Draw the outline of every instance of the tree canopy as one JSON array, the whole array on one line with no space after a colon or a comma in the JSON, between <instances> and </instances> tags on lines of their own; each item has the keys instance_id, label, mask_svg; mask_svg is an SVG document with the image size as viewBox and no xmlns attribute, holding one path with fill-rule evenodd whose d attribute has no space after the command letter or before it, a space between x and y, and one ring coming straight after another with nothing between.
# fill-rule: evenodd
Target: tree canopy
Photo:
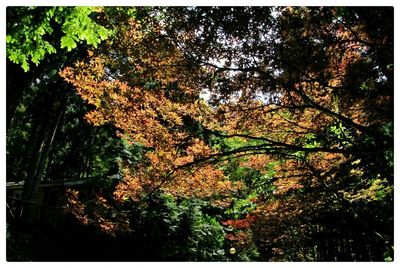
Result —
<instances>
[{"instance_id":1,"label":"tree canopy","mask_svg":"<svg viewBox=\"0 0 400 268\"><path fill-rule=\"evenodd\" d=\"M13 62L21 65L25 72L29 70L29 63L31 62L37 65L48 54L56 53L58 47L70 51L77 47L77 42L85 41L88 45L92 45L96 46L110 35L111 31L99 24L92 18L102 8L88 7L50 7L46 8L34 7L21 7L19 8L8 8L7 13L8 20L6 41L7 43L7 57Z\"/></svg>"},{"instance_id":2,"label":"tree canopy","mask_svg":"<svg viewBox=\"0 0 400 268\"><path fill-rule=\"evenodd\" d=\"M152 226L161 219L169 224L164 234L178 241L177 232L190 218L190 233L196 241L205 251L184 251L190 260L390 260L393 256L393 68L393 8L288 7L136 7L132 13L115 12L118 9L81 7L74 9L50 8L34 16L35 8L28 8L10 12L24 18L25 22L13 25L7 36L7 51L9 59L29 70L28 62L39 63L45 55L56 52L54 45L43 37L54 32L53 24L62 31L61 39L52 40L70 52L82 40L93 47L85 47L86 53L60 68L59 74L84 102L84 119L95 129L111 127L110 135L127 154L113 162L116 171L122 178L98 193L95 200L81 199L77 190L69 190L67 210L85 225L93 225L114 236L125 233L155 231L143 228L138 218ZM217 247L234 247L238 256L224 255ZM155 213L154 202L164 204ZM219 239L209 241L204 232ZM174 253L165 249L165 254L173 259ZM142 211L151 212L153 216L143 217ZM22 47L19 43L24 38L28 40Z\"/></svg>"}]
</instances>

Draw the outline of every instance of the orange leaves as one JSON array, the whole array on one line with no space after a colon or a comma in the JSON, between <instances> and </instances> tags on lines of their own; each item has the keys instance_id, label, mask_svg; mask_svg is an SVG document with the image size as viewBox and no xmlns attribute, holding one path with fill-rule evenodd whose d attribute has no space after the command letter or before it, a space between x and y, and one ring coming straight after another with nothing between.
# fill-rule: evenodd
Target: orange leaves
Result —
<instances>
[{"instance_id":1,"label":"orange leaves","mask_svg":"<svg viewBox=\"0 0 400 268\"><path fill-rule=\"evenodd\" d=\"M97 226L104 232L110 235L114 236L118 232L129 232L131 231L128 220L125 215L118 212L111 206L105 198L98 194L94 201L93 208L90 212L92 224Z\"/></svg>"},{"instance_id":2,"label":"orange leaves","mask_svg":"<svg viewBox=\"0 0 400 268\"><path fill-rule=\"evenodd\" d=\"M197 138L193 139L193 144L187 147L186 151L187 155L192 156L195 158L196 158L209 155L211 153L211 149L201 140Z\"/></svg>"},{"instance_id":3,"label":"orange leaves","mask_svg":"<svg viewBox=\"0 0 400 268\"><path fill-rule=\"evenodd\" d=\"M71 214L76 217L75 218L83 224L86 225L89 221L88 217L85 212L85 206L79 199L79 191L71 189L67 189L66 194L67 201L65 206L64 207L65 212Z\"/></svg>"},{"instance_id":4,"label":"orange leaves","mask_svg":"<svg viewBox=\"0 0 400 268\"><path fill-rule=\"evenodd\" d=\"M228 234L224 237L227 239L232 242L235 242L239 244L245 244L247 240L248 243L249 238L250 238L248 233L241 231L239 231L233 234Z\"/></svg>"},{"instance_id":5,"label":"orange leaves","mask_svg":"<svg viewBox=\"0 0 400 268\"><path fill-rule=\"evenodd\" d=\"M157 147L162 145L169 146L174 143L174 137L185 137L181 133L173 136L167 128L182 125L182 116L191 112L191 104L185 107L181 107L165 97L164 92L157 90L149 90L135 86L131 87L126 83L119 80L104 78L104 71L105 67L101 60L96 57L86 64L82 63L76 64L75 69L66 68L62 74L65 79L73 84L83 99L96 106L96 110L88 113L86 119L97 126L108 121L113 122L118 128L123 129L133 138L147 146Z\"/></svg>"},{"instance_id":6,"label":"orange leaves","mask_svg":"<svg viewBox=\"0 0 400 268\"><path fill-rule=\"evenodd\" d=\"M221 224L226 226L230 226L236 229L244 229L249 228L252 222L255 221L256 217L256 216L251 215L247 215L245 219L232 220L230 219L226 221L221 222Z\"/></svg>"},{"instance_id":7,"label":"orange leaves","mask_svg":"<svg viewBox=\"0 0 400 268\"><path fill-rule=\"evenodd\" d=\"M312 165L318 170L322 173L326 172L335 167L336 167L347 160L348 159L341 154L335 153L329 153L321 152L314 154L310 155L309 160Z\"/></svg>"},{"instance_id":8,"label":"orange leaves","mask_svg":"<svg viewBox=\"0 0 400 268\"><path fill-rule=\"evenodd\" d=\"M195 116L198 112L196 106L191 103L176 103L167 98L162 91L135 87L130 87L125 83L117 81L102 81L97 85L102 87L103 92L94 91L99 95L95 97L106 103L86 115L86 119L96 125L109 121L113 122L118 128L124 130L124 134L145 146L153 147L154 151L146 153L146 157L150 162L150 166L143 165L136 170L135 174L125 171L125 180L118 185L114 194L117 200L122 201L130 199L136 201L143 195L157 188L178 196L211 196L217 193L225 192L234 188L229 182L223 182L224 178L223 173L217 169L206 166L197 168L196 172L180 171L176 169L199 158L206 157L211 153L211 149L201 140L196 138L190 138L183 127L182 116ZM77 90L82 94L86 94L87 99L93 98L94 95L86 91L85 81L75 81L75 85L82 88ZM187 144L185 151L177 148L183 144Z\"/></svg>"},{"instance_id":9,"label":"orange leaves","mask_svg":"<svg viewBox=\"0 0 400 268\"><path fill-rule=\"evenodd\" d=\"M267 166L267 165L271 160L271 159L268 155L264 154L261 154L257 155L253 155L249 156L247 161L240 162L240 166L245 167L247 167L261 171L265 170Z\"/></svg>"},{"instance_id":10,"label":"orange leaves","mask_svg":"<svg viewBox=\"0 0 400 268\"><path fill-rule=\"evenodd\" d=\"M118 184L114 192L114 197L117 201L122 202L126 201L130 199L134 201L139 201L140 199L140 195L142 192L143 187L140 181L137 177L131 177L129 173L125 173L125 177L123 181Z\"/></svg>"},{"instance_id":11,"label":"orange leaves","mask_svg":"<svg viewBox=\"0 0 400 268\"><path fill-rule=\"evenodd\" d=\"M276 194L284 194L291 190L301 189L305 186L303 186L301 178L293 178L288 177L290 178L282 178L276 181L274 184L276 187L275 191L273 192Z\"/></svg>"},{"instance_id":12,"label":"orange leaves","mask_svg":"<svg viewBox=\"0 0 400 268\"><path fill-rule=\"evenodd\" d=\"M187 197L210 198L216 195L228 196L239 188L240 184L235 184L225 179L223 172L217 168L210 165L202 165L190 170L177 170L174 179L162 187L163 190L170 193L175 196Z\"/></svg>"},{"instance_id":13,"label":"orange leaves","mask_svg":"<svg viewBox=\"0 0 400 268\"><path fill-rule=\"evenodd\" d=\"M242 250L246 250L246 248L250 247L253 242L252 237L252 230L251 232L252 223L255 222L256 218L254 215L247 215L245 219L232 220L230 219L226 221L221 222L222 225L232 227L233 229L232 233L228 233L225 237L230 243L233 246L237 249Z\"/></svg>"},{"instance_id":14,"label":"orange leaves","mask_svg":"<svg viewBox=\"0 0 400 268\"><path fill-rule=\"evenodd\" d=\"M194 161L194 156L192 155L187 155L189 156L184 156L176 158L173 163L174 165L174 166L178 167L183 166Z\"/></svg>"},{"instance_id":15,"label":"orange leaves","mask_svg":"<svg viewBox=\"0 0 400 268\"><path fill-rule=\"evenodd\" d=\"M121 202L128 199L136 201L142 196L157 188L177 196L194 196L211 198L218 195L228 195L239 188L241 184L227 181L224 174L217 165L197 164L215 152L184 120L190 117L203 128L227 135L239 136L236 149L248 146L257 151L239 151L245 153L259 153L240 165L264 172L268 162L280 158L296 158L281 163L276 173L277 193L286 194L292 190L301 189L303 180L315 170L329 170L342 160L340 155L334 156L327 154L296 152L297 148L312 149L325 144L316 140L335 120L331 113L326 113L323 109L339 112L340 104L331 86L344 84L342 77L346 72L347 66L360 58L355 49L350 49L338 54L334 47L327 47L327 67L320 71L330 77L326 83L317 82L321 74L308 68L296 78L286 83L284 74L271 75L271 82L260 72L244 72L239 75L231 75L233 90L226 92L216 92L227 95L227 101L211 106L198 99L205 83L201 79L219 70L222 78L224 71L216 68L202 68L185 58L182 52L165 36L162 24L146 25L130 19L125 31L118 32L119 42L108 43L103 51L90 53L87 60L65 69L61 73L62 77L73 85L82 99L96 107L84 117L95 126L110 122L129 138L149 148L143 162L134 167L124 167L125 179L116 187L115 198ZM350 118L357 114L363 107L354 105L354 111L350 110ZM318 34L332 34L325 24ZM279 80L271 92L263 93L265 88L274 83ZM304 38L312 37L313 32L306 28ZM337 33L337 38L344 40L349 37L343 33Z\"/></svg>"},{"instance_id":16,"label":"orange leaves","mask_svg":"<svg viewBox=\"0 0 400 268\"><path fill-rule=\"evenodd\" d=\"M112 218L116 218L117 214L116 213L105 198L100 195L97 195L92 202L88 202L85 206L82 201L79 200L79 191L72 189L67 189L66 194L67 202L64 208L65 212L69 213L75 217L78 221L85 225L89 224L93 224L99 227L103 231L113 236L117 231L130 231L129 222L122 215L116 219L110 220L110 213Z\"/></svg>"},{"instance_id":17,"label":"orange leaves","mask_svg":"<svg viewBox=\"0 0 400 268\"><path fill-rule=\"evenodd\" d=\"M216 196L219 198L229 196L241 187L241 183L233 183L225 179L224 173L216 167L204 164L195 166L191 168L180 168L184 165L193 161L193 155L182 156L176 151L162 151L148 152L146 156L150 162L150 165L142 164L138 164L132 172L128 167L124 169L124 180L117 185L114 195L119 202L123 202L128 200L139 201L140 198L158 189L177 197L183 197L188 198L192 197L205 198L212 198Z\"/></svg>"},{"instance_id":18,"label":"orange leaves","mask_svg":"<svg viewBox=\"0 0 400 268\"><path fill-rule=\"evenodd\" d=\"M86 113L85 118L87 121L91 123L95 126L99 126L104 124L110 120L104 115L104 114L97 111L97 110L93 110Z\"/></svg>"}]
</instances>

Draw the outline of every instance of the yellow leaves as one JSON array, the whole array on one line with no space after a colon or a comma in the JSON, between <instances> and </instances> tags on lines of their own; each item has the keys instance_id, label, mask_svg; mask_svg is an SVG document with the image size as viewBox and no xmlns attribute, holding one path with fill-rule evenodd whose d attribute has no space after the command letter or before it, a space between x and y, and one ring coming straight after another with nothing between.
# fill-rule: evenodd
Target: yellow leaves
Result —
<instances>
[{"instance_id":1,"label":"yellow leaves","mask_svg":"<svg viewBox=\"0 0 400 268\"><path fill-rule=\"evenodd\" d=\"M350 201L351 202L361 201L366 202L379 201L383 200L389 195L393 193L393 186L390 185L386 179L384 179L376 178L371 184L368 188L362 189L354 193L343 191L342 191L344 198Z\"/></svg>"},{"instance_id":2,"label":"yellow leaves","mask_svg":"<svg viewBox=\"0 0 400 268\"><path fill-rule=\"evenodd\" d=\"M350 173L351 176L358 176L356 177L361 176L364 174L364 171L360 169L356 168L358 169L351 169L349 173Z\"/></svg>"}]
</instances>

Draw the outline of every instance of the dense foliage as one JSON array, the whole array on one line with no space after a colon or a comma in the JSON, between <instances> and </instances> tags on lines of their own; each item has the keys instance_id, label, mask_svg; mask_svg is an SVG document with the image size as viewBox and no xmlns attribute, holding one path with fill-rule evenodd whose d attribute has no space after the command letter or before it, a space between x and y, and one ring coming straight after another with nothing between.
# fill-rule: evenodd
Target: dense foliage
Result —
<instances>
[{"instance_id":1,"label":"dense foliage","mask_svg":"<svg viewBox=\"0 0 400 268\"><path fill-rule=\"evenodd\" d=\"M91 8L8 8L7 56L12 62L20 64L27 73L21 72L19 66L9 62L7 81L8 104L7 160L8 180L25 180L22 200L31 200L40 182L68 178L90 180L91 194L72 188L65 192L65 212L74 217L80 227L99 231L105 244L109 238L114 244L108 259L134 260L227 261L308 261L393 260L393 78L393 8L218 7ZM41 63L47 59L49 64L29 69L28 62ZM25 19L25 24L13 23L17 14ZM9 92L22 85L25 94ZM61 48L54 57L45 55L56 51L56 44ZM31 41L21 46L18 42L22 37ZM135 252L124 249L128 244Z\"/></svg>"}]
</instances>

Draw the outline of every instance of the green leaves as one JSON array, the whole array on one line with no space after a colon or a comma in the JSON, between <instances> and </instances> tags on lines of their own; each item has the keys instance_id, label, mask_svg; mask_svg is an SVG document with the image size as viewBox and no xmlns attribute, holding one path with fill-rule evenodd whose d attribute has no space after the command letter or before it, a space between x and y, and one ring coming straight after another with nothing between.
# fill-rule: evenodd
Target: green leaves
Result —
<instances>
[{"instance_id":1,"label":"green leaves","mask_svg":"<svg viewBox=\"0 0 400 268\"><path fill-rule=\"evenodd\" d=\"M252 212L253 212L256 207L256 205L253 200L256 200L257 196L257 194L252 193L254 194L250 194L243 199L236 199L233 206L232 207L227 209L225 212L228 217L232 219L239 219L244 217Z\"/></svg>"},{"instance_id":2,"label":"green leaves","mask_svg":"<svg viewBox=\"0 0 400 268\"><path fill-rule=\"evenodd\" d=\"M71 35L66 35L61 38L61 48L67 48L68 51L70 51L78 45L76 43L73 36Z\"/></svg>"},{"instance_id":3,"label":"green leaves","mask_svg":"<svg viewBox=\"0 0 400 268\"><path fill-rule=\"evenodd\" d=\"M47 54L52 54L57 52L57 47L70 51L76 48L80 42L86 42L87 45L97 47L101 41L106 39L110 36L111 32L103 26L97 23L91 16L103 11L95 7L28 7L13 7L7 9L7 34L6 38L7 48L7 57L13 62L21 65L25 72L29 71L31 62L37 65L44 59ZM62 37L57 29L61 27Z\"/></svg>"},{"instance_id":4,"label":"green leaves","mask_svg":"<svg viewBox=\"0 0 400 268\"><path fill-rule=\"evenodd\" d=\"M66 34L61 39L61 48L67 48L68 51L70 51L77 46L76 42L81 41L85 41L88 45L92 45L95 47L103 40L104 40L109 36L111 32L104 27L94 22L90 17L91 13L95 12L95 7L75 7L69 16L66 16L64 24L62 26L62 31Z\"/></svg>"},{"instance_id":5,"label":"green leaves","mask_svg":"<svg viewBox=\"0 0 400 268\"><path fill-rule=\"evenodd\" d=\"M54 32L50 25L50 21L41 19L42 15L47 15L45 10L40 11L35 8L18 7L16 8L9 8L7 11L8 22L7 29L8 34L6 37L8 58L13 62L21 65L25 72L29 70L29 63L30 61L38 65L43 58L47 54L55 53L55 47L43 38L47 35L49 36Z\"/></svg>"}]
</instances>

